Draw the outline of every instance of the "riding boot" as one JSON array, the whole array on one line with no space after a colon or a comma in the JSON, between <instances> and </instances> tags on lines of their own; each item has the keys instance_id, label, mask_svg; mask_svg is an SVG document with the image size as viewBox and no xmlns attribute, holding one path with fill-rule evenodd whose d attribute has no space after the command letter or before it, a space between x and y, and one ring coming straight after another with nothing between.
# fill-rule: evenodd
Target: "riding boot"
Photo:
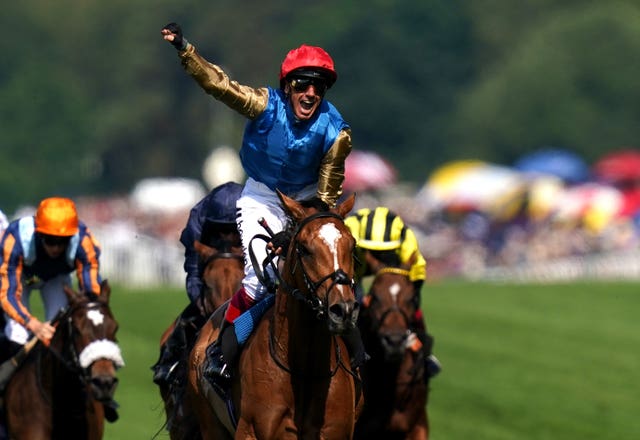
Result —
<instances>
[{"instance_id":1,"label":"riding boot","mask_svg":"<svg viewBox=\"0 0 640 440\"><path fill-rule=\"evenodd\" d=\"M111 400L107 402L103 402L104 414L105 418L108 422L113 423L118 420L119 416L117 410L119 408L119 404L115 400L111 399Z\"/></svg>"},{"instance_id":2,"label":"riding boot","mask_svg":"<svg viewBox=\"0 0 640 440\"><path fill-rule=\"evenodd\" d=\"M424 348L425 379L425 382L440 373L442 367L436 356L432 353L434 342L434 337L427 333L423 318L422 312L419 308L414 316L413 330Z\"/></svg>"},{"instance_id":3,"label":"riding boot","mask_svg":"<svg viewBox=\"0 0 640 440\"><path fill-rule=\"evenodd\" d=\"M366 353L363 341L358 327L354 327L353 329L342 335L343 341L344 341L350 356L351 369L355 370L359 368L370 359L370 356Z\"/></svg>"},{"instance_id":4,"label":"riding boot","mask_svg":"<svg viewBox=\"0 0 640 440\"><path fill-rule=\"evenodd\" d=\"M217 385L222 381L224 386L231 378L231 366L237 356L238 350L238 344L236 334L232 322L253 305L254 300L247 295L244 288L240 288L231 299L227 308L217 339L206 348L206 360L203 370L203 374L212 384Z\"/></svg>"},{"instance_id":5,"label":"riding boot","mask_svg":"<svg viewBox=\"0 0 640 440\"><path fill-rule=\"evenodd\" d=\"M174 329L165 343L161 348L160 358L152 368L154 372L153 382L160 386L169 384L174 380L173 376L177 368L187 344L185 325L181 317L179 317Z\"/></svg>"}]
</instances>

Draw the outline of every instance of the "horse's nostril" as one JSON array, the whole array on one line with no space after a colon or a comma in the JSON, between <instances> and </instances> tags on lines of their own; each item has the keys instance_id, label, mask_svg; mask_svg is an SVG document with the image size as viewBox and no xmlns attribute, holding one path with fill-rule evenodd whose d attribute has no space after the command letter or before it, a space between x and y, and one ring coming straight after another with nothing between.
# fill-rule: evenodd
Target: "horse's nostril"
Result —
<instances>
[{"instance_id":1,"label":"horse's nostril","mask_svg":"<svg viewBox=\"0 0 640 440\"><path fill-rule=\"evenodd\" d=\"M102 376L93 377L91 380L92 385L96 388L102 390L114 390L117 385L118 381L116 377L102 375Z\"/></svg>"},{"instance_id":2,"label":"horse's nostril","mask_svg":"<svg viewBox=\"0 0 640 440\"><path fill-rule=\"evenodd\" d=\"M346 305L342 303L338 304L335 304L329 307L329 311L331 314L337 318L342 319L347 315Z\"/></svg>"}]
</instances>

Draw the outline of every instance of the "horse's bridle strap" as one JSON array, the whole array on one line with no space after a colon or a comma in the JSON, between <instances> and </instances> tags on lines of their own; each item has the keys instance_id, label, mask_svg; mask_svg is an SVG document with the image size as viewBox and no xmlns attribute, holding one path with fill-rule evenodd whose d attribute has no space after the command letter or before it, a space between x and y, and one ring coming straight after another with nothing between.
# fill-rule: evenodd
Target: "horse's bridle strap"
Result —
<instances>
[{"instance_id":1,"label":"horse's bridle strap","mask_svg":"<svg viewBox=\"0 0 640 440\"><path fill-rule=\"evenodd\" d=\"M410 276L410 271L408 270L403 269L394 267L386 267L381 269L376 273L379 274L383 274L387 273L391 274L395 274L408 277Z\"/></svg>"}]
</instances>

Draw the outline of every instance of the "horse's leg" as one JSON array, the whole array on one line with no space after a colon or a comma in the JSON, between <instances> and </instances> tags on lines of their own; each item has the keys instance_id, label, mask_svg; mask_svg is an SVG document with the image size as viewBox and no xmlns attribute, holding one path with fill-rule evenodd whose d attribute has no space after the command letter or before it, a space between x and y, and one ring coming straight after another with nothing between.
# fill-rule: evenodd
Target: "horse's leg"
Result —
<instances>
[{"instance_id":1,"label":"horse's leg","mask_svg":"<svg viewBox=\"0 0 640 440\"><path fill-rule=\"evenodd\" d=\"M171 419L175 408L169 384L163 382L163 383L159 385L159 392L164 404L165 415L167 424L171 424ZM159 359L156 365L162 362L164 357L166 356L164 352L167 349L165 345L169 337L172 333L175 327L177 320L174 320L163 333L160 339L160 354Z\"/></svg>"},{"instance_id":2,"label":"horse's leg","mask_svg":"<svg viewBox=\"0 0 640 440\"><path fill-rule=\"evenodd\" d=\"M206 349L217 337L218 329L214 327L212 320L210 318L201 329L189 357L187 377L188 379L185 394L185 401L194 414L200 428L200 432L203 439L231 439L228 433L213 411L211 406L206 396L206 391L202 388L208 386L206 379L202 377L201 373L203 364L206 358Z\"/></svg>"},{"instance_id":3,"label":"horse's leg","mask_svg":"<svg viewBox=\"0 0 640 440\"><path fill-rule=\"evenodd\" d=\"M427 415L425 410L425 414L420 416L419 420L416 423L408 433L406 439L409 440L428 440L429 436L428 420Z\"/></svg>"}]
</instances>

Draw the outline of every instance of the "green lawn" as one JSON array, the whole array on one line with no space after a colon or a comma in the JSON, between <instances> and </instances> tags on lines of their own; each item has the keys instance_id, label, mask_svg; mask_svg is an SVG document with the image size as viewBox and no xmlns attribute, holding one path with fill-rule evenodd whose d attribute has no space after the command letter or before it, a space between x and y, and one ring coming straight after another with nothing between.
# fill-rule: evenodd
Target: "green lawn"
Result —
<instances>
[{"instance_id":1,"label":"green lawn","mask_svg":"<svg viewBox=\"0 0 640 440\"><path fill-rule=\"evenodd\" d=\"M576 284L540 286L495 284L439 283L425 286L423 302L430 331L436 338L435 352L443 364L443 373L433 380L429 408L433 440L610 439L640 439L638 370L640 366L640 326L636 323L640 308L640 284ZM179 290L129 291L113 286L112 306L120 325L119 338L127 366L119 372L120 382L116 397L121 405L121 418L117 423L107 426L106 438L114 440L150 439L161 429L164 418L159 394L151 379L150 366L157 360L159 335L186 303L186 295ZM158 439L169 437L161 430Z\"/></svg>"}]
</instances>

